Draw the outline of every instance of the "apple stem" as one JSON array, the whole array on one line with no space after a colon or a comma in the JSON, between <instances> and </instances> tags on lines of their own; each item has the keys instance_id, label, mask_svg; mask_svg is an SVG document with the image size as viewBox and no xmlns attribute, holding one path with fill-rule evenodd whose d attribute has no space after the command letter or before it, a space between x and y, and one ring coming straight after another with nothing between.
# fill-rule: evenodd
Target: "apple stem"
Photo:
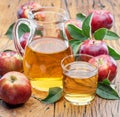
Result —
<instances>
[{"instance_id":1,"label":"apple stem","mask_svg":"<svg viewBox=\"0 0 120 117\"><path fill-rule=\"evenodd\" d=\"M103 61L103 59L101 57L98 61L98 63L102 65Z\"/></svg>"},{"instance_id":2,"label":"apple stem","mask_svg":"<svg viewBox=\"0 0 120 117\"><path fill-rule=\"evenodd\" d=\"M109 81L109 78L111 71L109 71L107 78Z\"/></svg>"},{"instance_id":3,"label":"apple stem","mask_svg":"<svg viewBox=\"0 0 120 117\"><path fill-rule=\"evenodd\" d=\"M94 40L94 35L92 33L90 39L93 40Z\"/></svg>"},{"instance_id":4,"label":"apple stem","mask_svg":"<svg viewBox=\"0 0 120 117\"><path fill-rule=\"evenodd\" d=\"M15 76L11 76L11 82L14 83L14 82L17 78Z\"/></svg>"}]
</instances>

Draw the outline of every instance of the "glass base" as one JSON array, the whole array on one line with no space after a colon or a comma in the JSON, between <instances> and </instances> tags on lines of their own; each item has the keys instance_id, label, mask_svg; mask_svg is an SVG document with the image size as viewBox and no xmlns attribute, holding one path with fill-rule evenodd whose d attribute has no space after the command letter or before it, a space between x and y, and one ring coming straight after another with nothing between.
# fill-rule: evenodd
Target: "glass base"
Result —
<instances>
[{"instance_id":1,"label":"glass base","mask_svg":"<svg viewBox=\"0 0 120 117\"><path fill-rule=\"evenodd\" d=\"M86 94L84 95L75 96L71 96L65 95L64 97L66 101L74 105L80 105L78 106L82 105L80 106L84 105L88 105L92 103L91 102L94 100L95 96L95 95L90 96L92 95L90 95L86 96Z\"/></svg>"}]
</instances>

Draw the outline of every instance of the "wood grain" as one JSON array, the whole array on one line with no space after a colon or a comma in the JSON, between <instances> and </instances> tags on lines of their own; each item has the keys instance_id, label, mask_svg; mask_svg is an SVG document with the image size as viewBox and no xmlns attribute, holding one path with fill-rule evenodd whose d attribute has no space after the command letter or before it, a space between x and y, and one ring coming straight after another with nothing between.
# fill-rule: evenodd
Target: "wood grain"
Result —
<instances>
[{"instance_id":1,"label":"wood grain","mask_svg":"<svg viewBox=\"0 0 120 117\"><path fill-rule=\"evenodd\" d=\"M96 96L95 100L90 105L84 106L74 106L62 99L56 103L47 105L40 102L31 97L25 104L19 107L11 108L7 106L1 100L0 103L0 117L119 117L120 115L120 101L118 100L108 100L102 99ZM48 5L52 6L63 7L67 9L70 14L71 18L75 18L76 13L80 12L87 13L89 10L94 9L105 9L111 11L111 12L114 16L114 20L115 20L113 28L111 30L115 31L116 33L120 34L120 1L118 0L34 0L34 1L46 6ZM14 49L14 45L12 40L8 40L8 38L4 35L10 25L11 24L17 20L16 10L24 3L28 1L33 1L31 0L3 0L0 4L0 50L2 50L6 48ZM113 83L116 87L116 89L120 96L120 61L117 61L118 65L118 73ZM112 41L107 41L108 44L113 47L119 52L120 52L120 40L114 40ZM38 95L43 96L43 92L39 92ZM65 7L62 2L65 2L67 6Z\"/></svg>"}]
</instances>

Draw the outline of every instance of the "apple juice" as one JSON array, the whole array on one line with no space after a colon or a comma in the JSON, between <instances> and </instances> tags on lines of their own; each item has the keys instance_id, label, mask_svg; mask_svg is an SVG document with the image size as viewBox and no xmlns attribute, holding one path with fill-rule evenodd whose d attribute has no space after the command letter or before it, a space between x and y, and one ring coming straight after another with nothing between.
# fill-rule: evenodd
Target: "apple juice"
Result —
<instances>
[{"instance_id":1,"label":"apple juice","mask_svg":"<svg viewBox=\"0 0 120 117\"><path fill-rule=\"evenodd\" d=\"M95 68L88 63L86 62L76 61L78 62L73 62L66 65L65 68L69 69L70 70L66 70L63 74L64 74L63 81L63 86L64 96L66 100L76 105L85 105L90 103L94 98L96 94L96 92L98 77L97 70L93 71L95 72L90 72Z\"/></svg>"},{"instance_id":2,"label":"apple juice","mask_svg":"<svg viewBox=\"0 0 120 117\"><path fill-rule=\"evenodd\" d=\"M49 91L47 90L51 87L62 87L62 79L63 77L61 68L60 63L62 58L71 53L71 51L69 47L67 46L63 40L55 38L41 38L39 39L33 40L26 48L24 57L23 58L23 62L24 72L25 74L30 80L33 88L38 89L36 90Z\"/></svg>"}]
</instances>

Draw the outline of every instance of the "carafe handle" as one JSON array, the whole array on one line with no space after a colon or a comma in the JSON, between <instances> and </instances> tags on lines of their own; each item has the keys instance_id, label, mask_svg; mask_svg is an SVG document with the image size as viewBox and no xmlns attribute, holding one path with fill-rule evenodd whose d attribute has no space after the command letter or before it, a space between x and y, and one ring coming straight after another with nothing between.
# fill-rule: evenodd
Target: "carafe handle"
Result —
<instances>
[{"instance_id":1,"label":"carafe handle","mask_svg":"<svg viewBox=\"0 0 120 117\"><path fill-rule=\"evenodd\" d=\"M23 18L19 19L15 22L13 29L13 35L14 43L15 47L19 54L21 54L23 56L25 51L22 47L20 43L19 34L18 35L19 27L22 23L23 24L27 25L29 27L30 31L27 41L26 45L28 45L28 42L29 44L32 40L32 39L34 36L37 26L35 22L34 21L34 20L27 19Z\"/></svg>"}]
</instances>

